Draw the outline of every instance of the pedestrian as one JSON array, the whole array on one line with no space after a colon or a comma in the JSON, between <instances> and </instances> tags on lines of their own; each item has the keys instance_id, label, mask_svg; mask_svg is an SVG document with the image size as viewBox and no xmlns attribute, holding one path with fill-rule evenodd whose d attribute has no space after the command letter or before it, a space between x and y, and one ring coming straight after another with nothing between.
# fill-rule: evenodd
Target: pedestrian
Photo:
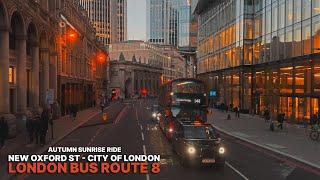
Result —
<instances>
[{"instance_id":1,"label":"pedestrian","mask_svg":"<svg viewBox=\"0 0 320 180\"><path fill-rule=\"evenodd\" d=\"M104 108L105 106L102 100L100 104L100 105L102 113L104 112Z\"/></svg>"},{"instance_id":2,"label":"pedestrian","mask_svg":"<svg viewBox=\"0 0 320 180\"><path fill-rule=\"evenodd\" d=\"M278 129L279 127L282 131L283 130L283 126L285 115L286 114L279 114L278 119Z\"/></svg>"},{"instance_id":3,"label":"pedestrian","mask_svg":"<svg viewBox=\"0 0 320 180\"><path fill-rule=\"evenodd\" d=\"M240 118L240 108L238 107L236 107L236 117L239 118Z\"/></svg>"},{"instance_id":4,"label":"pedestrian","mask_svg":"<svg viewBox=\"0 0 320 180\"><path fill-rule=\"evenodd\" d=\"M75 121L77 116L78 110L78 106L77 105L73 105L73 121Z\"/></svg>"},{"instance_id":5,"label":"pedestrian","mask_svg":"<svg viewBox=\"0 0 320 180\"><path fill-rule=\"evenodd\" d=\"M268 108L266 108L264 112L265 123L266 121L267 123L270 119L270 112Z\"/></svg>"},{"instance_id":6,"label":"pedestrian","mask_svg":"<svg viewBox=\"0 0 320 180\"><path fill-rule=\"evenodd\" d=\"M2 149L3 148L5 144L5 140L6 140L8 136L9 128L7 122L4 117L1 117L0 122L0 149Z\"/></svg>"},{"instance_id":7,"label":"pedestrian","mask_svg":"<svg viewBox=\"0 0 320 180\"><path fill-rule=\"evenodd\" d=\"M48 129L48 125L50 117L49 111L48 109L44 109L41 115L41 117L39 125L40 133L39 131L40 139L40 145L42 146L46 144L46 136Z\"/></svg>"},{"instance_id":8,"label":"pedestrian","mask_svg":"<svg viewBox=\"0 0 320 180\"><path fill-rule=\"evenodd\" d=\"M29 142L27 143L32 144L34 140L35 131L35 128L33 120L33 117L32 116L28 116L26 122L26 129L29 136Z\"/></svg>"},{"instance_id":9,"label":"pedestrian","mask_svg":"<svg viewBox=\"0 0 320 180\"><path fill-rule=\"evenodd\" d=\"M315 114L313 114L310 119L310 125L311 127L315 125L315 123L316 125L318 120L317 119L317 115Z\"/></svg>"},{"instance_id":10,"label":"pedestrian","mask_svg":"<svg viewBox=\"0 0 320 180\"><path fill-rule=\"evenodd\" d=\"M317 116L317 124L320 125L320 111L318 111Z\"/></svg>"}]
</instances>

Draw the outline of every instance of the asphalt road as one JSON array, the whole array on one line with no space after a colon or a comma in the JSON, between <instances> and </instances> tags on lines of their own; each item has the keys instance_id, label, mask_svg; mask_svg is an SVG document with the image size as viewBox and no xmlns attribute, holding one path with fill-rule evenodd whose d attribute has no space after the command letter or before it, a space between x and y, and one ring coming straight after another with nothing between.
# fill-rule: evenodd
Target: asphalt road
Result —
<instances>
[{"instance_id":1,"label":"asphalt road","mask_svg":"<svg viewBox=\"0 0 320 180\"><path fill-rule=\"evenodd\" d=\"M285 179L314 180L320 178L319 174L313 172L307 168L298 166L284 158L280 158L249 145L232 138L223 136L228 158L225 169L218 169L213 167L199 168L186 168L181 165L178 158L173 151L170 144L165 138L158 126L151 118L151 107L154 102L141 100L137 101L132 101L124 102L125 106L121 106L108 110L111 115L109 123L96 123L100 121L101 115L90 119L85 125L78 129L58 143L56 146L121 146L124 154L161 154L161 171L159 174L121 175L50 175L38 175L20 176L19 179L26 179L31 180L35 179L43 180L60 179L58 180L87 179L107 179L124 180L128 179L133 180L187 180L220 179L234 180L249 179L266 179L271 180Z\"/></svg>"}]
</instances>

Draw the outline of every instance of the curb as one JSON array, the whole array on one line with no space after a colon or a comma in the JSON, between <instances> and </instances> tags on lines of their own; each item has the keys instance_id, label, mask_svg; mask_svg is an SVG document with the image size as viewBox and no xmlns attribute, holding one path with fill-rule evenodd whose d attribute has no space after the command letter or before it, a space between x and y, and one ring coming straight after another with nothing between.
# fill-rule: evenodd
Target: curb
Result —
<instances>
[{"instance_id":1,"label":"curb","mask_svg":"<svg viewBox=\"0 0 320 180\"><path fill-rule=\"evenodd\" d=\"M48 148L49 147L54 145L61 141L62 139L69 135L80 127L94 117L101 113L100 110L98 112L88 117L87 120L84 121L78 124L66 133L60 137L57 138L49 144L45 146L36 152L35 154L41 154L45 152ZM105 108L104 110L108 110L111 106L116 105L114 104L112 105L111 105Z\"/></svg>"},{"instance_id":2,"label":"curb","mask_svg":"<svg viewBox=\"0 0 320 180\"><path fill-rule=\"evenodd\" d=\"M305 164L309 166L318 169L316 170L320 170L320 166L305 160L295 156L285 153L275 149L271 148L267 146L262 145L250 140L246 139L242 137L237 136L220 128L215 125L212 124L212 126L222 133L235 138L242 141L252 144L263 149L265 149L281 155L285 157L291 158L292 159L298 162Z\"/></svg>"},{"instance_id":3,"label":"curb","mask_svg":"<svg viewBox=\"0 0 320 180\"><path fill-rule=\"evenodd\" d=\"M52 146L56 144L64 138L69 135L80 127L94 117L101 113L99 110L98 112L88 117L87 120L84 121L80 123L63 135L57 138L53 141L48 144L40 149L33 154L43 154L48 148L48 147ZM7 176L7 178L8 180L16 176L17 175L11 175ZM115 103L115 104L113 104L105 108L105 110L108 110L112 106L116 104L118 104L119 103Z\"/></svg>"}]
</instances>

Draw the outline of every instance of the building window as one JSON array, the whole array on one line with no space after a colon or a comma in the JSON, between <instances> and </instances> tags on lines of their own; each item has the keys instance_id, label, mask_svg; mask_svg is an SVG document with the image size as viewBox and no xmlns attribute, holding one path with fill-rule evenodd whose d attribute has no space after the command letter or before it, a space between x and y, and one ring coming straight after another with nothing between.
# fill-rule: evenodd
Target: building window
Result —
<instances>
[{"instance_id":1,"label":"building window","mask_svg":"<svg viewBox=\"0 0 320 180\"><path fill-rule=\"evenodd\" d=\"M303 5L302 10L302 18L303 20L307 19L311 17L311 1L309 0L302 0L302 7Z\"/></svg>"},{"instance_id":2,"label":"building window","mask_svg":"<svg viewBox=\"0 0 320 180\"><path fill-rule=\"evenodd\" d=\"M313 89L314 93L320 93L320 64L316 64L314 67L314 73L313 78L314 76L313 83Z\"/></svg>"},{"instance_id":3,"label":"building window","mask_svg":"<svg viewBox=\"0 0 320 180\"><path fill-rule=\"evenodd\" d=\"M313 5L312 3L313 11L313 16L320 14L320 1L318 0L313 0Z\"/></svg>"},{"instance_id":4,"label":"building window","mask_svg":"<svg viewBox=\"0 0 320 180\"><path fill-rule=\"evenodd\" d=\"M303 49L303 54L306 55L311 53L311 27L310 20L306 20L308 21L304 21L302 25L302 33Z\"/></svg>"},{"instance_id":5,"label":"building window","mask_svg":"<svg viewBox=\"0 0 320 180\"><path fill-rule=\"evenodd\" d=\"M293 0L287 0L286 3L287 1L286 6L286 18L287 16L286 21L286 26L288 26L292 25L293 19Z\"/></svg>"},{"instance_id":6,"label":"building window","mask_svg":"<svg viewBox=\"0 0 320 180\"><path fill-rule=\"evenodd\" d=\"M294 16L294 23L300 22L301 20L301 8L302 10L301 6L302 8L301 4L301 0L296 0L292 1L294 2L294 14L293 12Z\"/></svg>"},{"instance_id":7,"label":"building window","mask_svg":"<svg viewBox=\"0 0 320 180\"><path fill-rule=\"evenodd\" d=\"M314 17L313 20L314 20L313 23L313 27L312 25L313 31L313 43L314 53L320 53L320 16L316 16L318 17Z\"/></svg>"},{"instance_id":8,"label":"building window","mask_svg":"<svg viewBox=\"0 0 320 180\"><path fill-rule=\"evenodd\" d=\"M292 55L292 38L293 32L292 34L293 29L292 31L292 26L288 27L286 29L286 40L285 44L286 48L285 46L286 50L286 58L288 58L292 57L293 53Z\"/></svg>"},{"instance_id":9,"label":"building window","mask_svg":"<svg viewBox=\"0 0 320 180\"><path fill-rule=\"evenodd\" d=\"M285 18L286 20L285 11L285 4L284 0L280 1L281 4L279 6L279 29L284 28L285 26Z\"/></svg>"},{"instance_id":10,"label":"building window","mask_svg":"<svg viewBox=\"0 0 320 180\"><path fill-rule=\"evenodd\" d=\"M13 67L9 67L9 83L14 84L15 84L15 68Z\"/></svg>"},{"instance_id":11,"label":"building window","mask_svg":"<svg viewBox=\"0 0 320 180\"><path fill-rule=\"evenodd\" d=\"M294 26L293 42L293 50L295 58L297 56L301 56L301 23L299 23Z\"/></svg>"}]
</instances>

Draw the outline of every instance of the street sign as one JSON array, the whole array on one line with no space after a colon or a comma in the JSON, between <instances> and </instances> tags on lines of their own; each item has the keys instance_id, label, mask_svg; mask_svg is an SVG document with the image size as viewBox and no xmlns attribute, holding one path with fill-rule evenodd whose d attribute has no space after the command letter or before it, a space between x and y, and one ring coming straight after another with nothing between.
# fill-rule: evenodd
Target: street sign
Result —
<instances>
[{"instance_id":1,"label":"street sign","mask_svg":"<svg viewBox=\"0 0 320 180\"><path fill-rule=\"evenodd\" d=\"M46 91L46 104L52 105L54 102L54 89L50 89Z\"/></svg>"}]
</instances>

